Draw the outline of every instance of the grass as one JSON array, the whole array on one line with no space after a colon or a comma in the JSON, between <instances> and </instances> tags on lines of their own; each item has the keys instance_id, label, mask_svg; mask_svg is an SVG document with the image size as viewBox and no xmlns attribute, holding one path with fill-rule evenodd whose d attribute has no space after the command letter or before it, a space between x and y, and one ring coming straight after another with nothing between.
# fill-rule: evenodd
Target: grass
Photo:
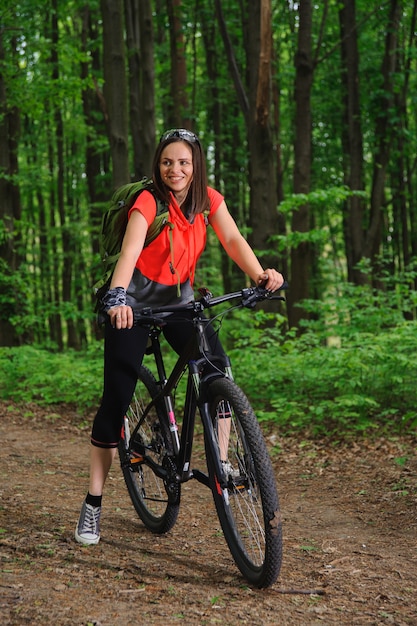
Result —
<instances>
[{"instance_id":1,"label":"grass","mask_svg":"<svg viewBox=\"0 0 417 626\"><path fill-rule=\"evenodd\" d=\"M417 409L415 401L415 382L417 378L417 322L405 321L398 308L387 309L383 294L380 300L367 296L362 287L358 298L358 292L323 305L323 310L317 310L301 336L284 331L285 319L279 315L272 318L261 311L238 311L223 321L221 339L231 358L236 381L249 397L261 421L275 423L283 435L302 430L313 436L333 435L417 434ZM35 403L45 406L58 403L74 404L81 413L97 406L102 390L103 343L98 341L86 352L67 351L63 353L55 353L39 347L0 348L0 398L18 403ZM185 392L180 388L176 400L180 406ZM168 353L168 368L174 363L174 356Z\"/></svg>"}]
</instances>

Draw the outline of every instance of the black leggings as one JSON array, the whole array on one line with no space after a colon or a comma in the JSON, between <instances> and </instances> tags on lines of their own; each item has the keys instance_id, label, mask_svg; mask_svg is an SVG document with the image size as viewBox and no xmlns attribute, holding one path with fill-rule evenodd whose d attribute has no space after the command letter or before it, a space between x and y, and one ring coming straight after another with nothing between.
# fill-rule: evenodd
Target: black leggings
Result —
<instances>
[{"instance_id":1,"label":"black leggings","mask_svg":"<svg viewBox=\"0 0 417 626\"><path fill-rule=\"evenodd\" d=\"M108 320L105 325L104 368L104 388L101 404L95 417L92 429L91 442L95 446L105 448L113 448L118 446L124 417L132 398L148 340L148 330L140 326L135 326L131 329L124 329L120 330L113 328ZM180 354L195 331L191 322L183 317L179 319L172 319L163 329L163 333L173 349ZM206 333L212 352L219 356L225 356L217 335L209 324Z\"/></svg>"}]
</instances>

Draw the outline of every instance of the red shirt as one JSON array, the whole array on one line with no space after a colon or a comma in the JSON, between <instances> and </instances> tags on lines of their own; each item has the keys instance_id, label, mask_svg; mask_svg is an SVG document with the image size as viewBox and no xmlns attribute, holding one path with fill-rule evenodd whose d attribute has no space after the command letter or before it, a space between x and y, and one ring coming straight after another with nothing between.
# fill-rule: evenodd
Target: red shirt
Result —
<instances>
[{"instance_id":1,"label":"red shirt","mask_svg":"<svg viewBox=\"0 0 417 626\"><path fill-rule=\"evenodd\" d=\"M165 285L177 285L179 279L181 284L189 279L193 282L196 264L206 245L206 228L205 217L202 213L195 216L193 223L189 222L181 211L172 192L169 208L169 220L174 226L172 232L174 257L173 262L176 272L172 273L170 265L172 261L170 242L170 229L167 225L153 242L143 249L136 263L136 267L142 275L157 283ZM149 226L156 217L156 201L151 192L145 190L138 197L129 214L129 218L133 210L138 210L145 218ZM208 193L210 205L209 221L218 209L224 198L217 190L208 187Z\"/></svg>"}]
</instances>

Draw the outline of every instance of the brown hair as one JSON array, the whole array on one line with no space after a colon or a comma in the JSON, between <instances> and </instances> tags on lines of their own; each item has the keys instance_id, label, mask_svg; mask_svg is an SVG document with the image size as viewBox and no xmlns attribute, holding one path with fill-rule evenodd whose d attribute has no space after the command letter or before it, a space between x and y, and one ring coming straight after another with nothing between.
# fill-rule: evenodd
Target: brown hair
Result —
<instances>
[{"instance_id":1,"label":"brown hair","mask_svg":"<svg viewBox=\"0 0 417 626\"><path fill-rule=\"evenodd\" d=\"M193 172L193 178L186 198L182 206L186 215L190 217L199 213L209 210L209 200L207 190L207 184L208 186L205 156L198 138L187 131L181 132L184 129L178 129L164 134L155 152L152 169L154 188L155 192L161 200L169 204L170 200L170 190L162 180L160 173L160 165L161 155L166 146L171 143L181 141L185 143L189 146L192 152ZM191 140L187 140L188 135L196 138ZM167 134L169 138L165 138Z\"/></svg>"}]
</instances>

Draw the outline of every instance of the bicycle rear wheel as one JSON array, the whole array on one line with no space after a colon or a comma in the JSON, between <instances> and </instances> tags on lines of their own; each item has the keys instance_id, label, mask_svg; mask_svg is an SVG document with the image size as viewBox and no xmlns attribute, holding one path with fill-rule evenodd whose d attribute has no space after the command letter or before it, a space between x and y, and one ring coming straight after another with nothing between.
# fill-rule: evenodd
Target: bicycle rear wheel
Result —
<instances>
[{"instance_id":1,"label":"bicycle rear wheel","mask_svg":"<svg viewBox=\"0 0 417 626\"><path fill-rule=\"evenodd\" d=\"M164 403L159 403L147 414L132 443L130 436L143 414L144 409L159 391L155 378L148 368L142 365L134 395L126 416L119 448L119 454L124 478L133 506L146 527L152 532L161 534L169 531L174 525L178 516L180 500L180 487L178 483L171 487L168 494L166 482L155 474L149 465L142 461L140 455L134 453L135 443L145 447L147 457L170 472L173 471L172 444Z\"/></svg>"},{"instance_id":2,"label":"bicycle rear wheel","mask_svg":"<svg viewBox=\"0 0 417 626\"><path fill-rule=\"evenodd\" d=\"M225 538L236 564L243 575L250 583L259 588L264 588L273 584L279 575L282 559L282 528L278 497L273 469L263 436L255 415L245 395L234 382L226 378L221 378L212 382L209 387L209 398L210 412L216 440L215 451L222 463L227 479L227 488L222 489L219 478L216 474L212 449L206 438L206 454L210 483L216 508Z\"/></svg>"}]
</instances>

